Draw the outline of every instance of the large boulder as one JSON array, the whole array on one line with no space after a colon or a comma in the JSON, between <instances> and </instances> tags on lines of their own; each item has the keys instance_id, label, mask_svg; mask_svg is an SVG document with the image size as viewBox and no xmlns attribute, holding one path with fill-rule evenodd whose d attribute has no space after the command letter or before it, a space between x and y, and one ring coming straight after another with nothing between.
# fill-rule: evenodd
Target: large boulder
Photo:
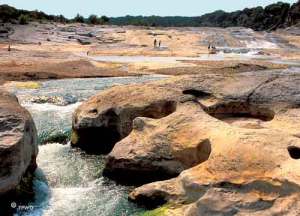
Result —
<instances>
[{"instance_id":1,"label":"large boulder","mask_svg":"<svg viewBox=\"0 0 300 216\"><path fill-rule=\"evenodd\" d=\"M278 121L261 122L259 127L252 127L248 124L231 124L233 120L227 122L222 121L210 120L211 116L202 115L202 118L198 119L198 130L193 133L193 137L198 137L199 140L208 139L211 146L211 152L207 161L182 172L179 177L170 180L148 184L134 190L130 195L131 200L140 204L154 207L169 202L171 207L166 215L251 215L298 215L300 207L300 165L297 161L300 157L300 139L292 133L280 128L285 124L278 125ZM300 118L300 109L293 109L294 118ZM277 115L284 116L283 112ZM234 121L242 121L241 118Z\"/></svg>"},{"instance_id":2,"label":"large boulder","mask_svg":"<svg viewBox=\"0 0 300 216\"><path fill-rule=\"evenodd\" d=\"M81 147L91 145L86 141L92 134L99 148L107 148L103 132L110 135L110 150L103 174L125 184L141 184L158 180L165 180L144 185L134 190L129 197L133 202L153 208L168 203L162 210L168 215L259 215L286 214L295 215L299 214L300 165L297 161L300 157L299 123L300 111L300 73L296 70L271 70L231 74L210 74L180 77L145 85L119 86L99 94L86 102L75 112L73 126L76 137L75 141L82 140ZM146 110L158 101L167 101L173 105L166 113L156 107L150 116Z\"/></svg>"},{"instance_id":3,"label":"large boulder","mask_svg":"<svg viewBox=\"0 0 300 216\"><path fill-rule=\"evenodd\" d=\"M230 75L214 75L192 76L171 78L167 80L148 84L142 84L119 86L103 91L82 104L75 112L73 116L73 130L71 142L72 146L76 146L93 153L109 153L117 142L129 135L132 130L132 126L133 120L137 117L145 117L157 119L167 116L175 111L178 103L201 98L206 98L211 95L222 98L228 96L238 98L239 101L246 100L251 91L262 83L267 81L276 75L275 74L264 73L264 75L256 74L245 74L239 78L239 82L236 82L237 78Z\"/></svg>"},{"instance_id":4,"label":"large boulder","mask_svg":"<svg viewBox=\"0 0 300 216\"><path fill-rule=\"evenodd\" d=\"M20 184L23 180L27 184L31 184L26 178L32 174L36 168L36 157L38 152L37 141L37 134L34 122L33 121L29 112L20 106L16 97L4 92L0 92L0 157L1 161L0 166L0 199L6 201L8 197L12 197L17 194L18 196L25 192Z\"/></svg>"},{"instance_id":5,"label":"large boulder","mask_svg":"<svg viewBox=\"0 0 300 216\"><path fill-rule=\"evenodd\" d=\"M182 103L178 104L178 108L175 112L164 118L160 119L154 119L137 117L133 122L133 129L129 136L117 143L108 157L104 174L121 182L127 184L139 184L151 181L160 180L176 176L180 174L183 170L187 169L207 160L211 151L211 144L209 139L205 138L199 137L197 133L200 125L209 128L209 122L201 122L199 126L199 120L203 114L208 115L199 108L199 104L191 102Z\"/></svg>"},{"instance_id":6,"label":"large boulder","mask_svg":"<svg viewBox=\"0 0 300 216\"><path fill-rule=\"evenodd\" d=\"M181 114L179 109L172 114L173 120L168 120L171 116L156 120L152 120L146 124L153 125L151 138L148 138L150 132L144 129L139 136L146 140L134 139L135 131L116 145L109 157L107 166L112 169L118 170L122 163L126 162L127 170L131 171L131 165L135 165L136 159L142 160L154 152L146 146L142 155L138 150L138 143L146 144L153 143L154 138L160 137L161 141L172 136L168 143L171 147L168 153L174 154L179 141L188 150L191 142L200 144L204 139L209 143L210 149L209 155L207 149L199 150L202 155L206 153L208 159L203 163L200 159L198 164L180 173L178 177L169 180L147 184L136 189L129 196L130 200L148 207L152 208L165 203L169 203L164 211L166 215L263 215L298 215L300 211L300 165L297 161L300 157L299 124L297 120L300 116L299 102L300 84L299 73L275 73L271 72L266 79L262 79L260 84L256 85L253 90L249 91L245 101L242 91L248 87L243 79L251 73L247 73L236 77L239 84L243 84L244 88L234 95L233 86L224 88L219 81L215 83L215 91L220 88L224 97L215 99L211 97L184 104L186 112L180 117L182 123L175 123ZM121 156L118 151L126 142L129 147L131 155L126 152ZM185 154L184 160L193 161L193 156ZM193 121L184 122L191 116L195 116ZM169 128L175 128L176 132L170 133ZM182 162L182 158L177 158L175 161ZM131 140L130 144L125 140ZM249 84L254 82L248 80ZM157 128L161 128L158 133ZM111 164L112 159L115 164Z\"/></svg>"},{"instance_id":7,"label":"large boulder","mask_svg":"<svg viewBox=\"0 0 300 216\"><path fill-rule=\"evenodd\" d=\"M132 131L132 121L137 117L161 118L173 112L176 108L179 93L176 89L168 88L162 85L149 85L117 86L105 91L104 91L90 99L78 108L73 115L73 128L71 142L72 146L79 147L87 151L94 153L109 153L112 149L115 143L127 136Z\"/></svg>"}]
</instances>

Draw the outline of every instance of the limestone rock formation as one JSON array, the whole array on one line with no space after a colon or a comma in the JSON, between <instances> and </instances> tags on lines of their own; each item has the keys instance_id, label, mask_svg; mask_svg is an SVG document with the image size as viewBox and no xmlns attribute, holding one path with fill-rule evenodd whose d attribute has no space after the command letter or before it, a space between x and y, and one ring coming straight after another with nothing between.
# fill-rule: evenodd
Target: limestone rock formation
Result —
<instances>
[{"instance_id":1,"label":"limestone rock formation","mask_svg":"<svg viewBox=\"0 0 300 216\"><path fill-rule=\"evenodd\" d=\"M160 118L169 114L176 109L176 97L181 93L171 88L167 89L156 85L141 86L143 85L133 85L131 86L117 86L91 98L91 99L78 108L73 116L73 131L71 143L74 146L80 147L88 151L104 153L109 153L112 149L115 143L128 135L132 129L132 121L137 117Z\"/></svg>"},{"instance_id":2,"label":"limestone rock formation","mask_svg":"<svg viewBox=\"0 0 300 216\"><path fill-rule=\"evenodd\" d=\"M90 132L97 141L97 145L107 150L103 141L103 130L108 134L114 126L115 139L110 138L112 151L108 156L104 174L121 182L136 184L164 180L144 185L135 189L128 197L134 202L152 208L168 203L166 215L175 215L299 215L299 203L300 165L297 161L300 157L299 124L297 120L300 116L300 73L296 70L271 70L230 74L210 74L180 77L145 85L119 86L101 93L82 105L75 113L73 126L81 147L88 148L90 143L85 141L91 137ZM156 101L172 101L172 108L167 112L161 112L165 109L152 109L153 113L146 112L150 104L158 103ZM114 118L107 114L107 110L114 113Z\"/></svg>"},{"instance_id":3,"label":"limestone rock formation","mask_svg":"<svg viewBox=\"0 0 300 216\"><path fill-rule=\"evenodd\" d=\"M196 134L199 128L199 123L198 119L201 119L201 115L206 114L199 109L199 105L191 102L187 102L177 108L176 112L164 118L155 120L148 118L136 118L133 122L133 131L128 136L118 143L109 155L104 173L106 175L129 184L138 184L156 180L165 179L179 175L184 170L207 160L211 151L211 144L209 139L200 137Z\"/></svg>"},{"instance_id":4,"label":"limestone rock formation","mask_svg":"<svg viewBox=\"0 0 300 216\"><path fill-rule=\"evenodd\" d=\"M35 125L29 113L19 105L17 98L5 92L0 92L0 156L1 160L0 167L0 197L1 199L9 193L10 194L15 192L20 183L22 178L26 177L27 174L32 173L36 168L36 157L38 152L37 141L37 135Z\"/></svg>"}]
</instances>

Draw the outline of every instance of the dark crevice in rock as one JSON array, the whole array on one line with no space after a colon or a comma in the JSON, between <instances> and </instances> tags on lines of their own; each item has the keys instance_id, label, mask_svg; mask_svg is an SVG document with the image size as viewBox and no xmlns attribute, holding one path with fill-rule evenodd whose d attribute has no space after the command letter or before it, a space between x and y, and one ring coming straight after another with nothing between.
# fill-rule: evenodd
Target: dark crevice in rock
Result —
<instances>
[{"instance_id":1,"label":"dark crevice in rock","mask_svg":"<svg viewBox=\"0 0 300 216\"><path fill-rule=\"evenodd\" d=\"M73 130L71 137L72 143L76 142L76 147L79 147L84 150L92 154L96 154L100 153L105 154L109 153L113 147L115 143L119 141L121 137L118 128L119 123L120 125L120 120L118 116L113 109L108 109L104 115L105 119L105 123L103 122L103 127L96 127L82 128L78 130Z\"/></svg>"},{"instance_id":2,"label":"dark crevice in rock","mask_svg":"<svg viewBox=\"0 0 300 216\"><path fill-rule=\"evenodd\" d=\"M178 176L180 174L176 173L171 173L167 170L163 168L155 167L150 167L147 169L140 167L140 169L137 165L133 170L133 165L127 165L132 167L130 168L132 169L120 168L112 168L114 169L107 168L111 166L106 165L106 167L103 171L103 176L108 177L108 178L113 180L122 185L129 186L140 186L148 183L165 180L173 178Z\"/></svg>"},{"instance_id":3,"label":"dark crevice in rock","mask_svg":"<svg viewBox=\"0 0 300 216\"><path fill-rule=\"evenodd\" d=\"M87 153L92 154L108 154L112 149L115 143L119 141L121 139L120 135L117 130L117 128L112 125L109 126L111 127L105 127L80 129L79 131L75 132L73 130L72 137L76 136L80 136L80 142L77 143L76 146L86 151Z\"/></svg>"},{"instance_id":4,"label":"dark crevice in rock","mask_svg":"<svg viewBox=\"0 0 300 216\"><path fill-rule=\"evenodd\" d=\"M212 96L212 94L208 92L200 90L194 89L186 89L188 90L184 90L183 93L184 94L192 95L193 96L197 98L204 98Z\"/></svg>"},{"instance_id":5,"label":"dark crevice in rock","mask_svg":"<svg viewBox=\"0 0 300 216\"><path fill-rule=\"evenodd\" d=\"M288 146L288 151L291 158L296 159L300 159L300 149L299 147L291 146L289 148Z\"/></svg>"},{"instance_id":6,"label":"dark crevice in rock","mask_svg":"<svg viewBox=\"0 0 300 216\"><path fill-rule=\"evenodd\" d=\"M230 102L226 103L223 103L219 104L209 107L204 107L204 110L211 116L220 120L223 120L227 118L250 118L259 119L263 121L270 121L274 118L275 114L273 110L244 102Z\"/></svg>"},{"instance_id":7,"label":"dark crevice in rock","mask_svg":"<svg viewBox=\"0 0 300 216\"><path fill-rule=\"evenodd\" d=\"M167 201L166 197L169 195L162 191L155 191L155 192L150 195L152 196L148 196L138 195L139 196L132 198L134 197L129 196L129 201L133 202L140 206L150 210L153 209L154 209L167 203Z\"/></svg>"}]
</instances>

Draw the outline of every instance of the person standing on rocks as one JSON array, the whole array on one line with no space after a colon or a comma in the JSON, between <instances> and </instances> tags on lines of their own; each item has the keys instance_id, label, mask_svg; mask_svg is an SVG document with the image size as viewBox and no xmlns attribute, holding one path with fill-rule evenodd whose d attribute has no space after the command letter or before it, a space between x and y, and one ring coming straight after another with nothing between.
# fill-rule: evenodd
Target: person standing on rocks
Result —
<instances>
[{"instance_id":1,"label":"person standing on rocks","mask_svg":"<svg viewBox=\"0 0 300 216\"><path fill-rule=\"evenodd\" d=\"M157 41L158 40L154 39L154 48L158 47L157 46Z\"/></svg>"},{"instance_id":2,"label":"person standing on rocks","mask_svg":"<svg viewBox=\"0 0 300 216\"><path fill-rule=\"evenodd\" d=\"M9 43L8 48L8 52L12 51L11 50L11 45Z\"/></svg>"},{"instance_id":3,"label":"person standing on rocks","mask_svg":"<svg viewBox=\"0 0 300 216\"><path fill-rule=\"evenodd\" d=\"M159 49L161 46L161 40L159 40Z\"/></svg>"}]
</instances>

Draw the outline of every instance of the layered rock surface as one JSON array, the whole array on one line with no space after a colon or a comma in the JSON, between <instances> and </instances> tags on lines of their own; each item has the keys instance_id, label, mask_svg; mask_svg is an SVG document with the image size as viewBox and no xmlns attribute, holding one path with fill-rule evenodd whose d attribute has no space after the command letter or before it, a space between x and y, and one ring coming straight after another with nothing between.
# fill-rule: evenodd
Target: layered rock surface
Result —
<instances>
[{"instance_id":1,"label":"layered rock surface","mask_svg":"<svg viewBox=\"0 0 300 216\"><path fill-rule=\"evenodd\" d=\"M30 173L32 174L36 167L36 157L38 152L37 141L37 135L35 125L29 113L19 105L17 98L5 92L0 92L0 156L1 160L0 167L0 198L2 198L8 194L15 191L19 185L23 177Z\"/></svg>"},{"instance_id":2,"label":"layered rock surface","mask_svg":"<svg viewBox=\"0 0 300 216\"><path fill-rule=\"evenodd\" d=\"M108 156L104 174L125 183L138 184L159 180L170 179L144 185L134 190L129 196L132 201L152 208L169 202L166 215L295 215L299 214L299 201L300 165L297 161L300 157L300 144L297 120L300 116L299 104L300 100L300 74L298 70L273 71L275 70L222 75L211 74L173 78L168 80L145 85L118 86L97 95L81 106L75 113L73 125L77 140L73 138L73 144L79 144L86 149L90 148L85 135L92 131L96 146L106 150L107 139L101 135L111 131L112 125L119 136L110 139L109 149L114 148ZM157 101L166 101L172 104L168 112L162 112L161 108L151 109L151 115L146 111L151 104L157 104ZM107 114L109 109L115 118Z\"/></svg>"}]
</instances>

